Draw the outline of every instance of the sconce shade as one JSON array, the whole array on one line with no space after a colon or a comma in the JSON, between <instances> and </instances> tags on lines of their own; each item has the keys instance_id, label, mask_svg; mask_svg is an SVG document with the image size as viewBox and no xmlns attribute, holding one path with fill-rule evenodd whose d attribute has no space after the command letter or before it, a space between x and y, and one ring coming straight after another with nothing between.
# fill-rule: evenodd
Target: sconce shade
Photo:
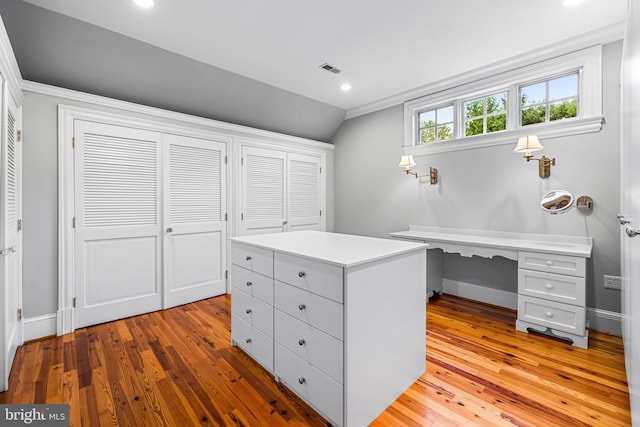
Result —
<instances>
[{"instance_id":1,"label":"sconce shade","mask_svg":"<svg viewBox=\"0 0 640 427\"><path fill-rule=\"evenodd\" d=\"M398 166L403 168L408 169L416 165L412 155L402 155L399 163Z\"/></svg>"},{"instance_id":2,"label":"sconce shade","mask_svg":"<svg viewBox=\"0 0 640 427\"><path fill-rule=\"evenodd\" d=\"M544 148L540 143L538 137L535 135L529 135L520 137L516 146L513 151L519 153L525 153L525 156L531 156L531 152L540 150Z\"/></svg>"}]
</instances>

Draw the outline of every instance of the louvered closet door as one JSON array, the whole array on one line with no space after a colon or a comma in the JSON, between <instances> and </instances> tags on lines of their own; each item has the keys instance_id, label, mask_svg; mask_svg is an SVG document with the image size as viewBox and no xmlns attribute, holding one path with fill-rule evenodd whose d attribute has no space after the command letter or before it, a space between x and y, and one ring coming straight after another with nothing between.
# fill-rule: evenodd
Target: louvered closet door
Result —
<instances>
[{"instance_id":1,"label":"louvered closet door","mask_svg":"<svg viewBox=\"0 0 640 427\"><path fill-rule=\"evenodd\" d=\"M241 231L243 235L281 232L285 230L286 222L285 212L286 206L286 190L285 183L286 153L278 151L245 146L242 150L242 200Z\"/></svg>"},{"instance_id":2,"label":"louvered closet door","mask_svg":"<svg viewBox=\"0 0 640 427\"><path fill-rule=\"evenodd\" d=\"M75 121L74 126L76 145L75 152L75 208L76 212L75 249L76 328L162 309L161 268L161 244L160 200L161 134L130 128L84 121Z\"/></svg>"},{"instance_id":3,"label":"louvered closet door","mask_svg":"<svg viewBox=\"0 0 640 427\"><path fill-rule=\"evenodd\" d=\"M287 209L288 231L305 230L321 230L321 188L320 159L317 157L302 155L293 153L289 153L287 159L288 166L287 168L288 198Z\"/></svg>"},{"instance_id":4,"label":"louvered closet door","mask_svg":"<svg viewBox=\"0 0 640 427\"><path fill-rule=\"evenodd\" d=\"M6 390L10 371L17 347L22 343L22 336L20 324L17 315L17 311L21 306L21 292L19 272L20 245L18 233L19 177L21 169L21 165L17 140L17 110L11 101L6 81L0 76L2 83L0 134L0 247L2 253L0 257L0 341L0 391Z\"/></svg>"},{"instance_id":5,"label":"louvered closet door","mask_svg":"<svg viewBox=\"0 0 640 427\"><path fill-rule=\"evenodd\" d=\"M165 215L165 308L226 293L226 282L224 276L226 261L226 226L225 222L226 200L225 182L226 170L224 163L226 148L225 143L173 135L165 135Z\"/></svg>"}]
</instances>

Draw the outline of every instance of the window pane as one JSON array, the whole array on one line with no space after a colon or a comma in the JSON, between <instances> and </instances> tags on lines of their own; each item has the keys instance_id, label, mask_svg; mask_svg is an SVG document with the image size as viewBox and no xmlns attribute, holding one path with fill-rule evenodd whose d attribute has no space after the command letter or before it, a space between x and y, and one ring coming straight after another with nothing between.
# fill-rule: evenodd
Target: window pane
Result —
<instances>
[{"instance_id":1,"label":"window pane","mask_svg":"<svg viewBox=\"0 0 640 427\"><path fill-rule=\"evenodd\" d=\"M448 107L444 107L437 110L437 123L439 124L453 122L453 106L446 106Z\"/></svg>"},{"instance_id":2,"label":"window pane","mask_svg":"<svg viewBox=\"0 0 640 427\"><path fill-rule=\"evenodd\" d=\"M563 98L577 97L578 91L578 74L574 74L568 76L552 80L549 83L549 96L550 100L555 100Z\"/></svg>"},{"instance_id":3,"label":"window pane","mask_svg":"<svg viewBox=\"0 0 640 427\"><path fill-rule=\"evenodd\" d=\"M452 124L448 124L446 125L438 126L437 131L438 140L450 139L453 138L453 128Z\"/></svg>"},{"instance_id":4,"label":"window pane","mask_svg":"<svg viewBox=\"0 0 640 427\"><path fill-rule=\"evenodd\" d=\"M476 120L472 120L465 122L465 136L469 136L478 135L483 133L483 119L474 119Z\"/></svg>"},{"instance_id":5,"label":"window pane","mask_svg":"<svg viewBox=\"0 0 640 427\"><path fill-rule=\"evenodd\" d=\"M529 108L522 110L521 122L522 126L524 126L532 124L541 123L545 122L546 114L545 110L545 106L538 106Z\"/></svg>"},{"instance_id":6,"label":"window pane","mask_svg":"<svg viewBox=\"0 0 640 427\"><path fill-rule=\"evenodd\" d=\"M506 93L497 94L492 96L487 97L486 102L487 100L487 114L498 112L506 111Z\"/></svg>"},{"instance_id":7,"label":"window pane","mask_svg":"<svg viewBox=\"0 0 640 427\"><path fill-rule=\"evenodd\" d=\"M423 128L421 127L435 126L435 110L431 110L431 111L422 112L419 117L420 127Z\"/></svg>"},{"instance_id":8,"label":"window pane","mask_svg":"<svg viewBox=\"0 0 640 427\"><path fill-rule=\"evenodd\" d=\"M521 105L525 106L545 102L546 98L546 82L542 82L534 85L526 86L521 87Z\"/></svg>"},{"instance_id":9,"label":"window pane","mask_svg":"<svg viewBox=\"0 0 640 427\"><path fill-rule=\"evenodd\" d=\"M507 119L506 114L500 114L496 115L487 117L487 133L499 131L506 130L506 121Z\"/></svg>"},{"instance_id":10,"label":"window pane","mask_svg":"<svg viewBox=\"0 0 640 427\"><path fill-rule=\"evenodd\" d=\"M422 129L420 132L420 141L422 144L430 142L435 141L435 127L430 127L432 128Z\"/></svg>"},{"instance_id":11,"label":"window pane","mask_svg":"<svg viewBox=\"0 0 640 427\"><path fill-rule=\"evenodd\" d=\"M573 99L560 102L552 103L550 106L550 121L558 120L562 119L567 118L577 117L577 100Z\"/></svg>"},{"instance_id":12,"label":"window pane","mask_svg":"<svg viewBox=\"0 0 640 427\"><path fill-rule=\"evenodd\" d=\"M464 103L465 118L480 116L484 114L484 98L480 98L478 99L472 100Z\"/></svg>"}]
</instances>

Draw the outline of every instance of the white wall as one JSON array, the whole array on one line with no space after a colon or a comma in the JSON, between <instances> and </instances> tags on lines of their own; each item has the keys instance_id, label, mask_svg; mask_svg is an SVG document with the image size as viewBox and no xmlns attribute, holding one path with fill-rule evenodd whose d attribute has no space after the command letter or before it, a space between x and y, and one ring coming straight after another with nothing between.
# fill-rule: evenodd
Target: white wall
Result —
<instances>
[{"instance_id":1,"label":"white wall","mask_svg":"<svg viewBox=\"0 0 640 427\"><path fill-rule=\"evenodd\" d=\"M543 180L537 176L537 162L527 163L520 155L512 153L514 144L422 156L414 158L423 173L428 171L427 165L436 167L440 174L440 185L419 184L415 178L406 176L397 164L402 153L403 133L403 109L400 105L345 121L332 140L335 145L335 230L339 232L386 237L389 232L406 229L410 224L419 225L594 237L594 247L587 298L587 306L610 311L620 312L620 292L603 288L603 275L620 275L619 227L615 217L619 204L619 97L621 41L603 46L603 108L606 121L602 132L543 140L544 150L538 153L557 158L550 178ZM516 292L515 262L506 260L467 259L447 253L444 264L444 278ZM575 209L561 215L551 215L539 210L539 200L543 194L553 189L567 189L576 196L587 195L593 197L595 204L593 212L586 216Z\"/></svg>"}]
</instances>

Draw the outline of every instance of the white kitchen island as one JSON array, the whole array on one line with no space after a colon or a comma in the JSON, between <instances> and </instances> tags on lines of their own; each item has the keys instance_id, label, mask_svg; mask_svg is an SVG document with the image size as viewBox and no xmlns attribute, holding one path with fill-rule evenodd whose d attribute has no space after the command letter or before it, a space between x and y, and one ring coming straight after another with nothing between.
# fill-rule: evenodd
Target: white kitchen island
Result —
<instances>
[{"instance_id":1,"label":"white kitchen island","mask_svg":"<svg viewBox=\"0 0 640 427\"><path fill-rule=\"evenodd\" d=\"M232 268L232 342L241 348L331 422L338 426L366 426L383 411L425 371L426 321L424 290L426 275L426 244L315 231L292 232L231 238Z\"/></svg>"}]
</instances>

